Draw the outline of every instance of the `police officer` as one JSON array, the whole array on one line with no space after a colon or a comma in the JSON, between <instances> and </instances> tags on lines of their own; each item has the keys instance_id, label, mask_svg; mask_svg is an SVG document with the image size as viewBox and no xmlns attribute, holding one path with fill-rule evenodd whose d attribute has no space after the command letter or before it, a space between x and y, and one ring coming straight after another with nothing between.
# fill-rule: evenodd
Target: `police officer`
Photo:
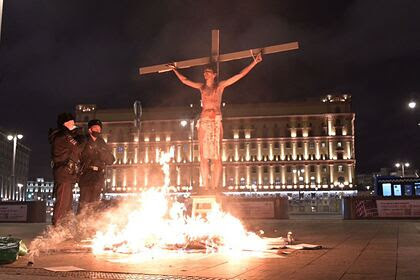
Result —
<instances>
[{"instance_id":1,"label":"police officer","mask_svg":"<svg viewBox=\"0 0 420 280\"><path fill-rule=\"evenodd\" d=\"M49 131L49 140L52 146L51 151L52 162L54 182L54 195L56 200L55 202L52 220L52 224L56 225L61 222L64 217L72 210L72 204L73 198L72 191L73 187L77 180L78 167L78 163L80 159L80 140L77 136L77 130L74 121L73 115L69 113L63 113L57 116L57 128Z\"/></svg>"},{"instance_id":2,"label":"police officer","mask_svg":"<svg viewBox=\"0 0 420 280\"><path fill-rule=\"evenodd\" d=\"M99 201L101 192L105 185L105 166L112 164L115 160L110 147L106 143L101 136L102 128L102 122L96 118L88 122L88 133L84 141L84 147L81 154L81 163L82 169L79 181L80 195L78 212L80 213L87 203Z\"/></svg>"}]
</instances>

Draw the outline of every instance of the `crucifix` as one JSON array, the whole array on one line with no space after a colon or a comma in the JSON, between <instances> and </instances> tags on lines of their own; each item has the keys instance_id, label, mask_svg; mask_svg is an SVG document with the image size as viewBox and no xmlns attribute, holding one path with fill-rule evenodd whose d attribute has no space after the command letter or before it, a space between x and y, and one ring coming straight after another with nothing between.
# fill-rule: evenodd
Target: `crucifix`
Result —
<instances>
[{"instance_id":1,"label":"crucifix","mask_svg":"<svg viewBox=\"0 0 420 280\"><path fill-rule=\"evenodd\" d=\"M252 57L257 54L260 53L264 55L269 54L294 50L299 48L298 42L293 42L282 44L247 50L224 54L219 54L219 30L212 30L211 56L175 62L173 63L177 69L181 69L186 68L197 66L207 65L213 62L216 64L216 70L219 74L219 63L224 62ZM170 71L173 69L167 63L151 66L143 67L139 68L139 74L141 75L158 72L159 73Z\"/></svg>"},{"instance_id":2,"label":"crucifix","mask_svg":"<svg viewBox=\"0 0 420 280\"><path fill-rule=\"evenodd\" d=\"M227 87L233 84L248 74L255 65L262 61L262 55L298 49L298 43L295 42L241 51L224 54L219 54L219 30L212 30L212 34L211 53L209 57L205 57L146 67L141 67L139 70L140 75L151 73L173 71L182 83L186 85L199 90L201 94L201 99L202 109L197 126L200 154L200 172L202 185L199 189L215 194L217 189L219 189L222 170L222 164L220 148L223 137L222 117L220 109L223 91ZM219 63L228 61L253 57L253 61L238 74L219 82L217 78L219 71ZM201 65L207 65L203 72L205 83L193 82L178 72L178 69L188 68Z\"/></svg>"}]
</instances>

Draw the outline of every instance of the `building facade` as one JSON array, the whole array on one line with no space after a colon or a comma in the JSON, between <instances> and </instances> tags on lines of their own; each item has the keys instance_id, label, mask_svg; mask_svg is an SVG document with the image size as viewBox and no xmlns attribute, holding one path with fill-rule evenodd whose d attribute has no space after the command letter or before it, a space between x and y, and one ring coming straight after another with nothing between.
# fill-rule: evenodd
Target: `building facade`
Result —
<instances>
[{"instance_id":1,"label":"building facade","mask_svg":"<svg viewBox=\"0 0 420 280\"><path fill-rule=\"evenodd\" d=\"M7 201L11 200L20 201L24 201L25 197L25 186L27 181L29 165L30 149L17 140L16 145L15 164L14 169L15 173L13 178L13 164L14 144L13 140L8 139L9 134L2 130L0 130L0 201Z\"/></svg>"},{"instance_id":2,"label":"building facade","mask_svg":"<svg viewBox=\"0 0 420 280\"><path fill-rule=\"evenodd\" d=\"M44 178L37 178L34 181L30 180L27 182L26 189L26 201L45 201L46 205L46 209L47 217L52 215L53 207L55 200L53 196L54 182L52 181L45 181Z\"/></svg>"},{"instance_id":3,"label":"building facade","mask_svg":"<svg viewBox=\"0 0 420 280\"><path fill-rule=\"evenodd\" d=\"M258 104L224 105L222 110L223 116L224 137L221 149L223 164L222 186L225 193L238 194L276 194L302 197L319 193L355 193L354 174L356 161L354 147L354 127L355 115L351 110L351 96L347 95L333 96L329 95L319 100L307 100L300 102ZM199 151L195 128L196 122L199 116L199 106L193 106L162 108L145 108L142 115L140 132L135 126L133 109L99 109L94 105L77 105L76 110L76 121L83 127L90 119L97 118L103 121L103 138L112 146L116 162L107 170L106 195L116 195L136 193L148 188L163 185L163 175L157 162L160 151L169 151L173 146L174 156L170 163L170 187L177 192L188 192L200 184L199 167Z\"/></svg>"},{"instance_id":4,"label":"building facade","mask_svg":"<svg viewBox=\"0 0 420 280\"><path fill-rule=\"evenodd\" d=\"M47 219L51 218L53 214L53 209L55 201L54 192L54 181L47 181L42 178L36 178L36 180L28 180L26 187L26 201L44 201L46 205L46 209ZM73 210L75 211L77 208L79 196L79 189L77 183L72 190L73 194Z\"/></svg>"}]
</instances>

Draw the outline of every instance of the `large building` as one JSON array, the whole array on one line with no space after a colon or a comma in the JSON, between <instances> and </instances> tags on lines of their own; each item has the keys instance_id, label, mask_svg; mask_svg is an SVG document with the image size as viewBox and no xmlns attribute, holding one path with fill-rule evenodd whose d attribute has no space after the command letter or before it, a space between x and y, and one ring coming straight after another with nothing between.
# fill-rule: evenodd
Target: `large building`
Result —
<instances>
[{"instance_id":1,"label":"large building","mask_svg":"<svg viewBox=\"0 0 420 280\"><path fill-rule=\"evenodd\" d=\"M20 142L20 135L6 133L5 130L0 129L0 201L7 201L11 200L20 201L24 201L25 197L25 188L27 180L29 164L30 149ZM13 172L13 156L15 156L14 175ZM14 146L16 142L16 148Z\"/></svg>"},{"instance_id":2,"label":"large building","mask_svg":"<svg viewBox=\"0 0 420 280\"><path fill-rule=\"evenodd\" d=\"M355 193L354 175L355 166L354 135L354 125L355 115L351 110L351 97L347 95L333 96L329 95L319 100L307 100L300 102L253 104L223 105L223 117L224 137L222 145L223 168L222 185L225 193L262 194L277 194L295 197L310 196L319 193L324 195L351 194ZM172 146L175 150L174 157L170 163L170 185L176 192L187 192L200 183L198 143L194 127L200 110L197 106L148 108L143 109L140 133L135 125L135 115L132 109L100 109L93 105L77 105L76 110L76 119L79 125L85 126L90 119L97 118L104 122L103 137L112 147L117 162L107 169L106 191L107 196L135 193L150 187L163 185L163 176L157 158L159 151L168 151Z\"/></svg>"},{"instance_id":3,"label":"large building","mask_svg":"<svg viewBox=\"0 0 420 280\"><path fill-rule=\"evenodd\" d=\"M50 181L45 181L44 178L37 178L34 181L30 180L27 182L26 189L26 201L45 201L46 207L47 216L50 215L51 217L55 198L54 200L53 192L54 186L54 182Z\"/></svg>"},{"instance_id":4,"label":"large building","mask_svg":"<svg viewBox=\"0 0 420 280\"><path fill-rule=\"evenodd\" d=\"M44 201L46 205L46 210L47 218L50 218L53 214L53 207L55 202L54 191L54 181L47 181L42 178L36 178L36 180L28 180L26 187L26 201ZM74 211L77 208L79 196L79 189L77 184L72 190L73 196L73 207Z\"/></svg>"}]
</instances>

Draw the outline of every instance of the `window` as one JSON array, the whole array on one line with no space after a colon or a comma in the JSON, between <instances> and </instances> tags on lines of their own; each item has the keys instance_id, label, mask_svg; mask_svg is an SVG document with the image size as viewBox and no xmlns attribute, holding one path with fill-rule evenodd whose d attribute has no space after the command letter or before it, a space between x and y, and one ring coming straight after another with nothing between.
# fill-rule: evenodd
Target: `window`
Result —
<instances>
[{"instance_id":1,"label":"window","mask_svg":"<svg viewBox=\"0 0 420 280\"><path fill-rule=\"evenodd\" d=\"M322 170L325 174L327 172L327 168L328 167L324 166L323 165Z\"/></svg>"},{"instance_id":2,"label":"window","mask_svg":"<svg viewBox=\"0 0 420 280\"><path fill-rule=\"evenodd\" d=\"M291 143L290 142L286 142L286 146L285 144L286 148L291 148Z\"/></svg>"},{"instance_id":3,"label":"window","mask_svg":"<svg viewBox=\"0 0 420 280\"><path fill-rule=\"evenodd\" d=\"M337 147L340 148L342 147L342 142L340 141L337 142Z\"/></svg>"},{"instance_id":4,"label":"window","mask_svg":"<svg viewBox=\"0 0 420 280\"><path fill-rule=\"evenodd\" d=\"M275 168L275 172L278 173L280 172L280 166L276 166Z\"/></svg>"},{"instance_id":5,"label":"window","mask_svg":"<svg viewBox=\"0 0 420 280\"><path fill-rule=\"evenodd\" d=\"M339 135L343 135L342 130L342 128L341 127L337 127L336 130L336 135L338 136Z\"/></svg>"},{"instance_id":6,"label":"window","mask_svg":"<svg viewBox=\"0 0 420 280\"><path fill-rule=\"evenodd\" d=\"M252 173L256 173L257 171L257 170L256 166L252 166L251 171Z\"/></svg>"},{"instance_id":7,"label":"window","mask_svg":"<svg viewBox=\"0 0 420 280\"><path fill-rule=\"evenodd\" d=\"M339 165L337 166L338 172L343 172L344 170L344 169L343 165Z\"/></svg>"},{"instance_id":8,"label":"window","mask_svg":"<svg viewBox=\"0 0 420 280\"><path fill-rule=\"evenodd\" d=\"M341 126L342 124L341 119L336 119L335 124L337 126Z\"/></svg>"},{"instance_id":9,"label":"window","mask_svg":"<svg viewBox=\"0 0 420 280\"><path fill-rule=\"evenodd\" d=\"M321 142L321 147L324 148L326 147L326 142Z\"/></svg>"},{"instance_id":10,"label":"window","mask_svg":"<svg viewBox=\"0 0 420 280\"><path fill-rule=\"evenodd\" d=\"M240 149L244 149L245 147L245 143L241 142L240 145Z\"/></svg>"},{"instance_id":11,"label":"window","mask_svg":"<svg viewBox=\"0 0 420 280\"><path fill-rule=\"evenodd\" d=\"M251 144L251 148L254 149L256 148L256 143L254 142L252 143Z\"/></svg>"},{"instance_id":12,"label":"window","mask_svg":"<svg viewBox=\"0 0 420 280\"><path fill-rule=\"evenodd\" d=\"M412 185L404 185L404 195L407 196L412 196L413 194L413 190Z\"/></svg>"},{"instance_id":13,"label":"window","mask_svg":"<svg viewBox=\"0 0 420 280\"><path fill-rule=\"evenodd\" d=\"M263 168L263 172L266 173L268 173L268 166L264 166Z\"/></svg>"},{"instance_id":14,"label":"window","mask_svg":"<svg viewBox=\"0 0 420 280\"><path fill-rule=\"evenodd\" d=\"M309 147L310 149L314 149L315 147L315 146L314 142L310 141L312 142L309 142Z\"/></svg>"},{"instance_id":15,"label":"window","mask_svg":"<svg viewBox=\"0 0 420 280\"><path fill-rule=\"evenodd\" d=\"M268 143L266 142L263 143L263 147L264 149L268 148Z\"/></svg>"},{"instance_id":16,"label":"window","mask_svg":"<svg viewBox=\"0 0 420 280\"><path fill-rule=\"evenodd\" d=\"M264 133L262 133L263 135L262 134L263 138L267 138L268 136L268 130L265 126L265 124L262 132Z\"/></svg>"},{"instance_id":17,"label":"window","mask_svg":"<svg viewBox=\"0 0 420 280\"><path fill-rule=\"evenodd\" d=\"M400 184L397 184L393 185L393 188L394 196L401 196L402 194L401 186Z\"/></svg>"},{"instance_id":18,"label":"window","mask_svg":"<svg viewBox=\"0 0 420 280\"><path fill-rule=\"evenodd\" d=\"M420 183L418 183L416 182L414 187L415 189L415 194L416 196L420 196Z\"/></svg>"},{"instance_id":19,"label":"window","mask_svg":"<svg viewBox=\"0 0 420 280\"><path fill-rule=\"evenodd\" d=\"M279 148L279 143L277 142L274 143L274 148Z\"/></svg>"},{"instance_id":20,"label":"window","mask_svg":"<svg viewBox=\"0 0 420 280\"><path fill-rule=\"evenodd\" d=\"M316 166L312 165L310 167L310 172L315 172L315 167Z\"/></svg>"},{"instance_id":21,"label":"window","mask_svg":"<svg viewBox=\"0 0 420 280\"><path fill-rule=\"evenodd\" d=\"M392 195L391 190L391 184L389 183L383 183L382 186L382 192L384 197L386 196L390 196Z\"/></svg>"},{"instance_id":22,"label":"window","mask_svg":"<svg viewBox=\"0 0 420 280\"><path fill-rule=\"evenodd\" d=\"M302 142L297 142L297 146L298 148L302 148Z\"/></svg>"},{"instance_id":23,"label":"window","mask_svg":"<svg viewBox=\"0 0 420 280\"><path fill-rule=\"evenodd\" d=\"M287 172L290 173L291 171L291 166L287 166Z\"/></svg>"}]
</instances>

